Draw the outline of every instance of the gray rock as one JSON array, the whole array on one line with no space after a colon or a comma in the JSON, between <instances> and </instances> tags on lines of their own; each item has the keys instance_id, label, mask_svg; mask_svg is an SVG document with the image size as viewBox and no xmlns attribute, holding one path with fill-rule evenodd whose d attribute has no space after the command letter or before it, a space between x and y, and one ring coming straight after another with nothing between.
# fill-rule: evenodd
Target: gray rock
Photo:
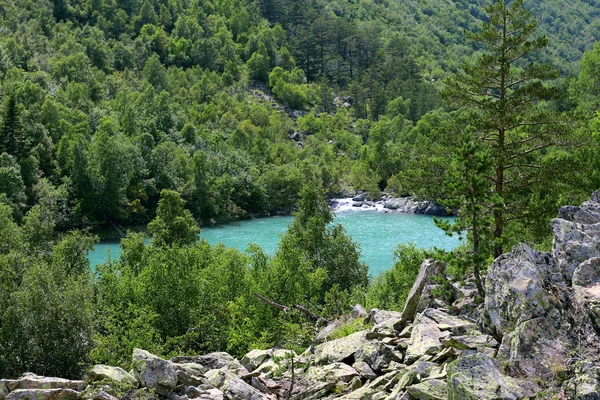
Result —
<instances>
[{"instance_id":1,"label":"gray rock","mask_svg":"<svg viewBox=\"0 0 600 400\"><path fill-rule=\"evenodd\" d=\"M425 355L434 355L440 352L443 347L440 341L441 332L436 323L424 316L413 328L407 350L403 361L407 364L411 364L420 358Z\"/></svg>"},{"instance_id":2,"label":"gray rock","mask_svg":"<svg viewBox=\"0 0 600 400\"><path fill-rule=\"evenodd\" d=\"M172 358L171 361L175 363L193 363L202 365L208 370L225 368L239 375L247 374L249 372L243 367L239 361L226 352L215 352L204 355L196 356L181 356Z\"/></svg>"},{"instance_id":3,"label":"gray rock","mask_svg":"<svg viewBox=\"0 0 600 400\"><path fill-rule=\"evenodd\" d=\"M354 355L362 346L366 340L365 336L368 331L359 331L345 337L323 343L313 348L314 360L317 365L327 364L333 362L340 362Z\"/></svg>"},{"instance_id":4,"label":"gray rock","mask_svg":"<svg viewBox=\"0 0 600 400\"><path fill-rule=\"evenodd\" d=\"M142 386L155 389L157 393L167 396L173 391L177 384L177 372L172 362L160 358L146 351L135 348L133 352L132 361L133 374L135 378Z\"/></svg>"},{"instance_id":5,"label":"gray rock","mask_svg":"<svg viewBox=\"0 0 600 400\"><path fill-rule=\"evenodd\" d=\"M234 374L228 371L220 369L212 369L205 374L210 383L220 390L228 398L232 400L267 400L267 397L255 388L250 385Z\"/></svg>"},{"instance_id":6,"label":"gray rock","mask_svg":"<svg viewBox=\"0 0 600 400\"><path fill-rule=\"evenodd\" d=\"M93 382L101 380L107 380L124 384L137 386L137 382L135 378L130 374L123 369L119 367L115 367L104 365L95 365L87 374L88 381Z\"/></svg>"},{"instance_id":7,"label":"gray rock","mask_svg":"<svg viewBox=\"0 0 600 400\"><path fill-rule=\"evenodd\" d=\"M192 363L180 363L176 364L174 363L173 365L176 371L178 384L182 384L188 386L197 386L206 382L206 380L203 376L203 373L206 372L206 368L200 364Z\"/></svg>"},{"instance_id":8,"label":"gray rock","mask_svg":"<svg viewBox=\"0 0 600 400\"><path fill-rule=\"evenodd\" d=\"M441 339L442 344L447 347L452 347L460 350L469 349L475 349L484 347L495 348L499 345L498 343L492 336L484 334L480 334L476 335L453 336Z\"/></svg>"},{"instance_id":9,"label":"gray rock","mask_svg":"<svg viewBox=\"0 0 600 400\"><path fill-rule=\"evenodd\" d=\"M448 369L448 400L505 400L509 399L516 400L535 396L536 393L531 391L528 387L520 384L516 379L506 376L501 373L498 365L494 359L485 355L477 353L465 356L449 364Z\"/></svg>"},{"instance_id":10,"label":"gray rock","mask_svg":"<svg viewBox=\"0 0 600 400\"><path fill-rule=\"evenodd\" d=\"M475 330L477 327L475 323L456 317L450 315L440 310L431 308L424 311L423 315L432 320L436 323L438 328L443 331L448 330L455 332L465 332L471 330Z\"/></svg>"},{"instance_id":11,"label":"gray rock","mask_svg":"<svg viewBox=\"0 0 600 400\"><path fill-rule=\"evenodd\" d=\"M408 321L412 321L414 320L421 295L425 286L432 283L432 277L442 274L446 268L444 264L429 258L421 264L418 275L407 297L404 309L401 315L402 318Z\"/></svg>"},{"instance_id":12,"label":"gray rock","mask_svg":"<svg viewBox=\"0 0 600 400\"><path fill-rule=\"evenodd\" d=\"M415 385L409 386L406 388L406 392L410 395L412 399L419 400L446 400L448 395L447 383L444 381L436 379L432 379L420 383Z\"/></svg>"},{"instance_id":13,"label":"gray rock","mask_svg":"<svg viewBox=\"0 0 600 400\"><path fill-rule=\"evenodd\" d=\"M363 361L356 361L352 366L364 379L371 380L372 380L378 377L375 373L367 363Z\"/></svg>"},{"instance_id":14,"label":"gray rock","mask_svg":"<svg viewBox=\"0 0 600 400\"><path fill-rule=\"evenodd\" d=\"M2 380L0 384L0 393L5 391L9 392L20 389L71 389L77 391L81 391L86 387L86 383L82 380L73 380L51 377L45 377L30 373L25 373L20 378L13 380Z\"/></svg>"},{"instance_id":15,"label":"gray rock","mask_svg":"<svg viewBox=\"0 0 600 400\"><path fill-rule=\"evenodd\" d=\"M76 400L79 394L77 391L70 389L52 388L54 389L18 389L10 392L6 398L6 400Z\"/></svg>"},{"instance_id":16,"label":"gray rock","mask_svg":"<svg viewBox=\"0 0 600 400\"><path fill-rule=\"evenodd\" d=\"M370 366L372 370L378 372L389 366L392 361L401 362L402 360L402 355L395 352L384 344L376 341L363 343L361 346L355 353L355 359L358 361L364 361Z\"/></svg>"},{"instance_id":17,"label":"gray rock","mask_svg":"<svg viewBox=\"0 0 600 400\"><path fill-rule=\"evenodd\" d=\"M578 304L586 310L591 321L597 331L600 332L600 258L595 257L581 263L575 270L573 276L573 286L575 298Z\"/></svg>"},{"instance_id":18,"label":"gray rock","mask_svg":"<svg viewBox=\"0 0 600 400\"><path fill-rule=\"evenodd\" d=\"M596 400L600 399L600 366L590 362L578 362L575 367L575 376L565 383L565 393L573 400Z\"/></svg>"},{"instance_id":19,"label":"gray rock","mask_svg":"<svg viewBox=\"0 0 600 400\"><path fill-rule=\"evenodd\" d=\"M359 375L355 369L343 363L338 362L323 366L314 366L309 368L306 373L306 378L313 381L322 382L343 382L347 383Z\"/></svg>"}]
</instances>

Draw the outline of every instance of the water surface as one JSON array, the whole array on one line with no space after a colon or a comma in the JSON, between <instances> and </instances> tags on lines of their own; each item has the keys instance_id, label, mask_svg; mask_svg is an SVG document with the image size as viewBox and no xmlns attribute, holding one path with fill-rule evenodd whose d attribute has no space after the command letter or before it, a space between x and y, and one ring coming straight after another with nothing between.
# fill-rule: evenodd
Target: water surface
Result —
<instances>
[{"instance_id":1,"label":"water surface","mask_svg":"<svg viewBox=\"0 0 600 400\"><path fill-rule=\"evenodd\" d=\"M428 249L435 247L451 251L460 243L457 237L450 237L434 225L432 216L408 214L392 212L385 213L375 210L345 209L336 211L335 222L343 225L347 232L360 246L363 261L367 263L371 275L375 276L391 267L394 261L394 250L399 243L413 242L419 247ZM257 243L269 255L274 255L281 236L293 220L293 216L276 216L240 221L202 228L200 236L213 246L219 243L245 251L250 243ZM119 258L119 240L109 240L98 244L89 255L91 266L107 261L109 256L114 259Z\"/></svg>"}]
</instances>

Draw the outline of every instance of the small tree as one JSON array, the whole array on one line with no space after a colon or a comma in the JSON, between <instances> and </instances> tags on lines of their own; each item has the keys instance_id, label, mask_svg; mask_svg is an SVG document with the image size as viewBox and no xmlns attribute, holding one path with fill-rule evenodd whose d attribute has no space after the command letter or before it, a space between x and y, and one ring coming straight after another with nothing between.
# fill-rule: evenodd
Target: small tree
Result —
<instances>
[{"instance_id":1,"label":"small tree","mask_svg":"<svg viewBox=\"0 0 600 400\"><path fill-rule=\"evenodd\" d=\"M152 242L152 246L158 247L179 245L182 246L194 244L197 240L200 229L190 212L184 208L184 202L176 191L168 190L162 190L156 217L148 226L148 232L153 235Z\"/></svg>"}]
</instances>

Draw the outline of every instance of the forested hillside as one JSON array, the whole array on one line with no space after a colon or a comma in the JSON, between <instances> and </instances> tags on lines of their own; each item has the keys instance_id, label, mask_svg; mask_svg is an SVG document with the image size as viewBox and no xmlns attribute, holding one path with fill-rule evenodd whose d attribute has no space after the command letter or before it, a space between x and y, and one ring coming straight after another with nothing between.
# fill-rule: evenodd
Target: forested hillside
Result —
<instances>
[{"instance_id":1,"label":"forested hillside","mask_svg":"<svg viewBox=\"0 0 600 400\"><path fill-rule=\"evenodd\" d=\"M441 114L420 117L442 105L439 95L440 79L457 70L461 62L472 57L477 46L464 40L463 29L474 31L485 17L484 2L262 1L99 1L2 1L1 9L2 137L7 184L1 189L18 218L44 197L57 206L56 222L60 229L117 221L123 224L146 223L153 218L161 189L173 189L180 193L197 219L245 216L292 210L302 183L317 178L330 196L363 188L374 196L388 185L389 178L405 169L405 143L425 133ZM582 54L600 35L596 2L569 2L526 2L550 40L548 49L533 56L560 68L564 78L575 71ZM409 193L411 188L392 179L390 189Z\"/></svg>"},{"instance_id":2,"label":"forested hillside","mask_svg":"<svg viewBox=\"0 0 600 400\"><path fill-rule=\"evenodd\" d=\"M311 343L316 317L271 306L304 306L329 319L348 312L350 302L370 307L401 309L425 252L412 246L398 247L396 266L370 283L358 249L341 226L334 226L326 198L363 191L373 200L385 192L436 201L459 214L453 223L439 221L440 228L468 239L455 253L436 252L455 281L472 275L483 297L482 277L487 265L512 245L523 240L542 249L550 249L550 221L562 204L579 203L600 186L600 4L595 0L507 1L269 0L0 0L0 376L31 372L78 376L91 361L129 366L132 347L143 347L160 355L226 350L239 357L253 347L285 346L301 350ZM196 240L201 223L297 211L273 258L254 246L244 253ZM122 258L90 270L86 254L96 241L93 228L142 225L153 238L148 246L146 233L128 233L122 242ZM449 280L443 280L438 295L451 298Z\"/></svg>"}]
</instances>

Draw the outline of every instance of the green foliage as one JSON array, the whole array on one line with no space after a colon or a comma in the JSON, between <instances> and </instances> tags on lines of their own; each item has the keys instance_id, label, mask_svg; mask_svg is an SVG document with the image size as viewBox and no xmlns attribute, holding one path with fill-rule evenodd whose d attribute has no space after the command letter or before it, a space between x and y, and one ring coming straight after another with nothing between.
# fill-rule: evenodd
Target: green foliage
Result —
<instances>
[{"instance_id":1,"label":"green foliage","mask_svg":"<svg viewBox=\"0 0 600 400\"><path fill-rule=\"evenodd\" d=\"M389 270L384 272L375 279L371 285L366 295L366 306L369 308L376 308L399 311L403 310L406 298L418 274L420 266L427 256L424 251L418 248L413 244L408 245L399 245L395 252L396 261L393 267Z\"/></svg>"},{"instance_id":2,"label":"green foliage","mask_svg":"<svg viewBox=\"0 0 600 400\"><path fill-rule=\"evenodd\" d=\"M361 331L370 328L369 324L365 324L362 319L354 319L344 323L339 327L334 330L329 337L330 340L333 340L345 337L353 333Z\"/></svg>"},{"instance_id":3,"label":"green foliage","mask_svg":"<svg viewBox=\"0 0 600 400\"><path fill-rule=\"evenodd\" d=\"M157 211L157 216L148 226L148 232L153 235L152 242L154 247L162 247L178 245L188 245L197 241L197 236L199 232L199 228L189 211L184 208L184 203L180 196L177 192L165 189L161 193L161 197Z\"/></svg>"}]
</instances>

